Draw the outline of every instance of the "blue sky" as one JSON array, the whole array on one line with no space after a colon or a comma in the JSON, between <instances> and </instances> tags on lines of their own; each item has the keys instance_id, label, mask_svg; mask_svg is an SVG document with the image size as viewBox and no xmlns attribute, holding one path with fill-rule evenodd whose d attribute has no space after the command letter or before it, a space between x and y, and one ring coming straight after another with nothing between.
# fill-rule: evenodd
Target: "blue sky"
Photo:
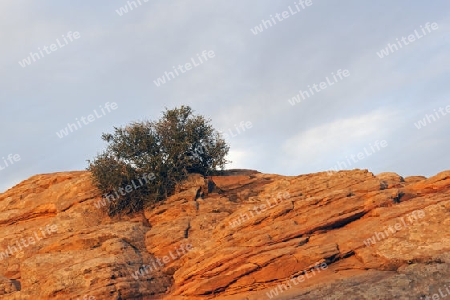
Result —
<instances>
[{"instance_id":1,"label":"blue sky","mask_svg":"<svg viewBox=\"0 0 450 300\"><path fill-rule=\"evenodd\" d=\"M270 1L214 2L201 0L191 1L148 1L121 16L115 11L128 4L125 0L99 3L76 3L72 1L5 1L0 2L0 41L2 48L0 59L0 79L1 131L0 158L17 153L22 159L5 168L4 161L0 159L0 192L35 174L85 169L86 161L104 149L101 133L136 120L160 118L163 109L189 104L197 113L210 117L216 129L226 131L243 121L253 123L251 128L227 140L231 147L229 159L234 162L228 167L257 169L262 172L295 175L329 170L339 161L356 154L377 141L386 140L389 146L352 164L350 168L368 169L374 173L392 171L404 176L415 175L429 176L450 168L449 143L450 113L418 130L414 124L441 107L450 105L449 73L450 69L450 2L442 0L429 3L422 1L312 1L312 5L256 35L251 30L265 20L294 6L294 1ZM175 66L189 62L204 50L214 50L215 57L159 87L152 82ZM287 101L310 85L317 84L340 69L350 71L350 76L293 106ZM107 103L115 102L119 107L61 139L55 133ZM438 24L439 28L382 59L376 54L388 45L421 29L427 22ZM81 33L79 38L23 68L18 63L40 48L50 45L71 31Z\"/></svg>"}]
</instances>

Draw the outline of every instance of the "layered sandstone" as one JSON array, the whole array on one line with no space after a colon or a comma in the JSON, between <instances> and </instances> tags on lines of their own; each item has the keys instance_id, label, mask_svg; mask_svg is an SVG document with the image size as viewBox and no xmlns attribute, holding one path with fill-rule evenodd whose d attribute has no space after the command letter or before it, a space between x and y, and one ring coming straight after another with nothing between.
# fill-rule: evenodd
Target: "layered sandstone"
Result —
<instances>
[{"instance_id":1,"label":"layered sandstone","mask_svg":"<svg viewBox=\"0 0 450 300\"><path fill-rule=\"evenodd\" d=\"M415 299L436 293L450 284L450 170L429 178L417 176L404 178L394 173L373 174L365 170L339 171L334 174L320 173L289 177L248 171L235 171L226 176L203 177L195 174L177 188L177 193L162 203L137 214L111 218L95 206L101 198L100 192L92 186L89 172L68 172L34 176L0 195L0 299L90 299L269 299L268 293L276 299L384 299ZM277 290L284 285L286 290Z\"/></svg>"}]
</instances>

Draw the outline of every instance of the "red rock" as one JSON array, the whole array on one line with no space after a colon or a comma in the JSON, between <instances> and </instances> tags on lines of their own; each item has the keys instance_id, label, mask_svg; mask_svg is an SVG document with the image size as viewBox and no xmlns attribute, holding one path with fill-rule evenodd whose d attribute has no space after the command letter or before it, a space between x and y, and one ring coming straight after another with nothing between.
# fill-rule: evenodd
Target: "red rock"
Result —
<instances>
[{"instance_id":1,"label":"red rock","mask_svg":"<svg viewBox=\"0 0 450 300\"><path fill-rule=\"evenodd\" d=\"M380 297L386 299L418 299L424 295L430 295L450 277L450 170L429 178L419 176L403 178L395 173L381 173L376 176L366 170L340 171L330 176L326 172L296 176L279 176L235 169L232 176L205 177L194 175L177 187L177 193L165 201L136 214L112 218L94 206L102 195L92 186L88 172L69 172L34 176L0 195L0 253L20 239L32 236L47 225L57 225L57 231L5 259L0 256L0 294L3 299L75 299L88 295L101 299L154 299L158 296L168 299L208 299L214 296L223 299L260 299L268 297L266 293L294 277L310 272L318 265L326 263L327 269L290 288L279 299L320 299L328 297L335 299L358 299ZM154 268L135 279L140 267L153 265ZM422 212L421 218L406 220L414 212ZM193 245L189 251L180 251L187 245ZM157 259L166 261L158 266ZM180 255L172 256L178 248ZM389 226L400 230L390 231Z\"/></svg>"}]
</instances>

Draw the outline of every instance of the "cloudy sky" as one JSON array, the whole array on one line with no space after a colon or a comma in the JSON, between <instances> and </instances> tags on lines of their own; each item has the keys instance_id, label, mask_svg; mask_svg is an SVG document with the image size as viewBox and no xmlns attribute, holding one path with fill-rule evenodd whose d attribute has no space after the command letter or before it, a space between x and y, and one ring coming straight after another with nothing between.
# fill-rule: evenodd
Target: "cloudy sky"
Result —
<instances>
[{"instance_id":1,"label":"cloudy sky","mask_svg":"<svg viewBox=\"0 0 450 300\"><path fill-rule=\"evenodd\" d=\"M98 2L78 1L22 1L5 0L0 2L0 75L1 134L0 151L0 193L35 174L85 169L87 161L105 148L101 133L136 120L158 119L165 108L189 105L198 113L210 117L215 128L229 133L231 168L257 169L262 172L295 175L328 170L334 167L368 169L375 173L393 171L403 176L416 175L430 176L450 168L449 143L450 114L444 110L450 103L450 1L383 0L373 1L350 0L338 1L316 0L303 4L289 0L209 1L135 0L136 5L120 0ZM57 133L82 118L88 123L60 138ZM301 92L312 90L316 92L298 103L294 99ZM191 64L191 69L176 74L172 66ZM251 122L252 126L238 133L236 127L242 122ZM155 84L166 73L173 72L175 78ZM200 61L197 55L207 52L215 54ZM105 106L116 102L117 108L108 111ZM348 76L337 76L345 70Z\"/></svg>"}]
</instances>

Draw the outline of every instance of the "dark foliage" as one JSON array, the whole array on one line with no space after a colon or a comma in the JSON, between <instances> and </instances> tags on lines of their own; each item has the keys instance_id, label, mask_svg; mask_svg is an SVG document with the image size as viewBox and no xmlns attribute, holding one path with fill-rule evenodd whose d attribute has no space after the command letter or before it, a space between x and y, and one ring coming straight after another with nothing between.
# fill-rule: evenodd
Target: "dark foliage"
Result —
<instances>
[{"instance_id":1,"label":"dark foliage","mask_svg":"<svg viewBox=\"0 0 450 300\"><path fill-rule=\"evenodd\" d=\"M114 215L124 212L132 212L141 210L146 205L165 199L173 193L176 184L185 178L190 173L199 173L203 175L208 175L223 169L227 162L225 157L230 149L219 133L210 124L210 120L198 115L194 115L192 110L188 105L170 110L166 109L161 119L156 122L149 121L135 122L123 128L114 128L114 134L102 134L102 139L108 143L107 149L89 162L88 170L92 172L94 184L104 193L108 200L108 215ZM123 192L127 186L132 186L129 191ZM121 188L121 192L116 192Z\"/></svg>"}]
</instances>

